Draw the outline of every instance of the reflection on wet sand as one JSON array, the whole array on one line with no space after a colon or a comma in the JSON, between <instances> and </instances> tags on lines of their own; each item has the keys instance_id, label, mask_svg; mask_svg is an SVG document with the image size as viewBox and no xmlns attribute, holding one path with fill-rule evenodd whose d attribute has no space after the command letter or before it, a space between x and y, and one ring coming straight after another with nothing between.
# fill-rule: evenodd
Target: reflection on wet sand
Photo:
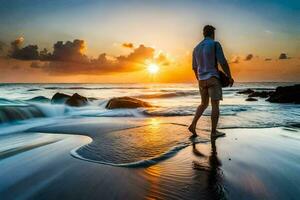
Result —
<instances>
[{"instance_id":1,"label":"reflection on wet sand","mask_svg":"<svg viewBox=\"0 0 300 200\"><path fill-rule=\"evenodd\" d=\"M197 160L198 161L193 161L193 168L195 173L195 177L200 177L196 174L199 173L207 172L207 177L206 184L207 182L206 194L204 198L207 199L226 199L226 196L223 184L223 176L221 168L222 164L217 155L216 139L212 139L211 142L211 147L210 154L211 155L207 156L203 153L196 147L196 143L193 142L193 154L198 157L201 161ZM201 182L203 179L197 181ZM204 176L200 176L201 178Z\"/></svg>"},{"instance_id":2,"label":"reflection on wet sand","mask_svg":"<svg viewBox=\"0 0 300 200\"><path fill-rule=\"evenodd\" d=\"M158 164L147 167L145 170L141 171L142 176L147 180L148 180L147 199L226 199L223 181L223 174L221 168L221 162L217 155L216 141L213 139L210 146L209 143L197 143L197 139L191 139L191 145L177 154L176 156Z\"/></svg>"}]
</instances>

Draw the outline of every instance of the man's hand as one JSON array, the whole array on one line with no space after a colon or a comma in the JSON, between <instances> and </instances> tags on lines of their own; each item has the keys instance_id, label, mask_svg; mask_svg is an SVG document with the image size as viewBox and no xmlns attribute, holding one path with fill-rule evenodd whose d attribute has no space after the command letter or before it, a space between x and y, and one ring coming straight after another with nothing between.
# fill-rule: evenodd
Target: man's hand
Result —
<instances>
[{"instance_id":1,"label":"man's hand","mask_svg":"<svg viewBox=\"0 0 300 200\"><path fill-rule=\"evenodd\" d=\"M229 81L229 87L232 87L234 83L234 79L230 78Z\"/></svg>"}]
</instances>

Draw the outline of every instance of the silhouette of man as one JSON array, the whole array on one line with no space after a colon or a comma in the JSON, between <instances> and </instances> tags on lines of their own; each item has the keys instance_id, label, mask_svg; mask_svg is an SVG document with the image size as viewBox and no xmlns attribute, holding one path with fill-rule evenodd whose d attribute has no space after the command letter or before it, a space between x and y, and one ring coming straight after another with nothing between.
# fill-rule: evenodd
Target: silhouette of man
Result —
<instances>
[{"instance_id":1,"label":"silhouette of man","mask_svg":"<svg viewBox=\"0 0 300 200\"><path fill-rule=\"evenodd\" d=\"M230 86L232 86L234 82L232 78L229 66L225 57L221 46L219 42L214 41L215 35L215 28L210 25L206 25L203 29L204 38L194 49L193 54L192 67L196 77L198 81L201 98L201 103L198 107L192 122L188 129L194 135L192 136L197 136L196 130L196 126L198 121L202 114L209 105L209 99L211 99L211 107L212 105L211 118L212 123L211 132L211 137L214 138L226 135L218 131L217 132L217 127L219 116L219 101L222 100L222 87L219 79L220 77L217 68L217 64L219 63L225 73L230 79Z\"/></svg>"}]
</instances>

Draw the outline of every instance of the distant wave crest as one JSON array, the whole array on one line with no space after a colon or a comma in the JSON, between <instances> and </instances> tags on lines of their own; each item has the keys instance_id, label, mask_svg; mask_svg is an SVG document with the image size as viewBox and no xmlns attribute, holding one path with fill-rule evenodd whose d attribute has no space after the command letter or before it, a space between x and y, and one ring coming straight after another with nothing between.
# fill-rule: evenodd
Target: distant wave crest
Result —
<instances>
[{"instance_id":1,"label":"distant wave crest","mask_svg":"<svg viewBox=\"0 0 300 200\"><path fill-rule=\"evenodd\" d=\"M149 89L146 87L124 87L126 86L122 87L62 87L55 86L51 87L44 87L44 89L51 90L59 90L57 89L65 90L69 90L67 89L72 90L102 90L119 89Z\"/></svg>"},{"instance_id":2,"label":"distant wave crest","mask_svg":"<svg viewBox=\"0 0 300 200\"><path fill-rule=\"evenodd\" d=\"M166 98L175 97L186 96L190 96L199 94L199 92L197 91L177 91L173 92L157 93L149 94L145 94L136 96L134 97L147 99L154 98Z\"/></svg>"}]
</instances>

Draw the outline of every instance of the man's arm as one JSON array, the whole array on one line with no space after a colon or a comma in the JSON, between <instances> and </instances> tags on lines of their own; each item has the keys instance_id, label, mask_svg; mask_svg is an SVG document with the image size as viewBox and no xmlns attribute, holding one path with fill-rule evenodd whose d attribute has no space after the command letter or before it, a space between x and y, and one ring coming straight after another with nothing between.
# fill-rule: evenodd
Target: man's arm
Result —
<instances>
[{"instance_id":1,"label":"man's arm","mask_svg":"<svg viewBox=\"0 0 300 200\"><path fill-rule=\"evenodd\" d=\"M198 68L195 54L195 50L193 51L192 60L192 68L194 72L196 78L198 81L198 75L197 68Z\"/></svg>"},{"instance_id":2,"label":"man's arm","mask_svg":"<svg viewBox=\"0 0 300 200\"><path fill-rule=\"evenodd\" d=\"M216 48L217 46L216 53L217 61L219 62L224 72L230 79L230 86L232 86L234 82L233 77L232 79L230 68L227 61L225 57L221 46L220 43L216 42Z\"/></svg>"},{"instance_id":3,"label":"man's arm","mask_svg":"<svg viewBox=\"0 0 300 200\"><path fill-rule=\"evenodd\" d=\"M220 63L221 66L226 75L230 78L232 78L230 68L227 62L223 63Z\"/></svg>"}]
</instances>

